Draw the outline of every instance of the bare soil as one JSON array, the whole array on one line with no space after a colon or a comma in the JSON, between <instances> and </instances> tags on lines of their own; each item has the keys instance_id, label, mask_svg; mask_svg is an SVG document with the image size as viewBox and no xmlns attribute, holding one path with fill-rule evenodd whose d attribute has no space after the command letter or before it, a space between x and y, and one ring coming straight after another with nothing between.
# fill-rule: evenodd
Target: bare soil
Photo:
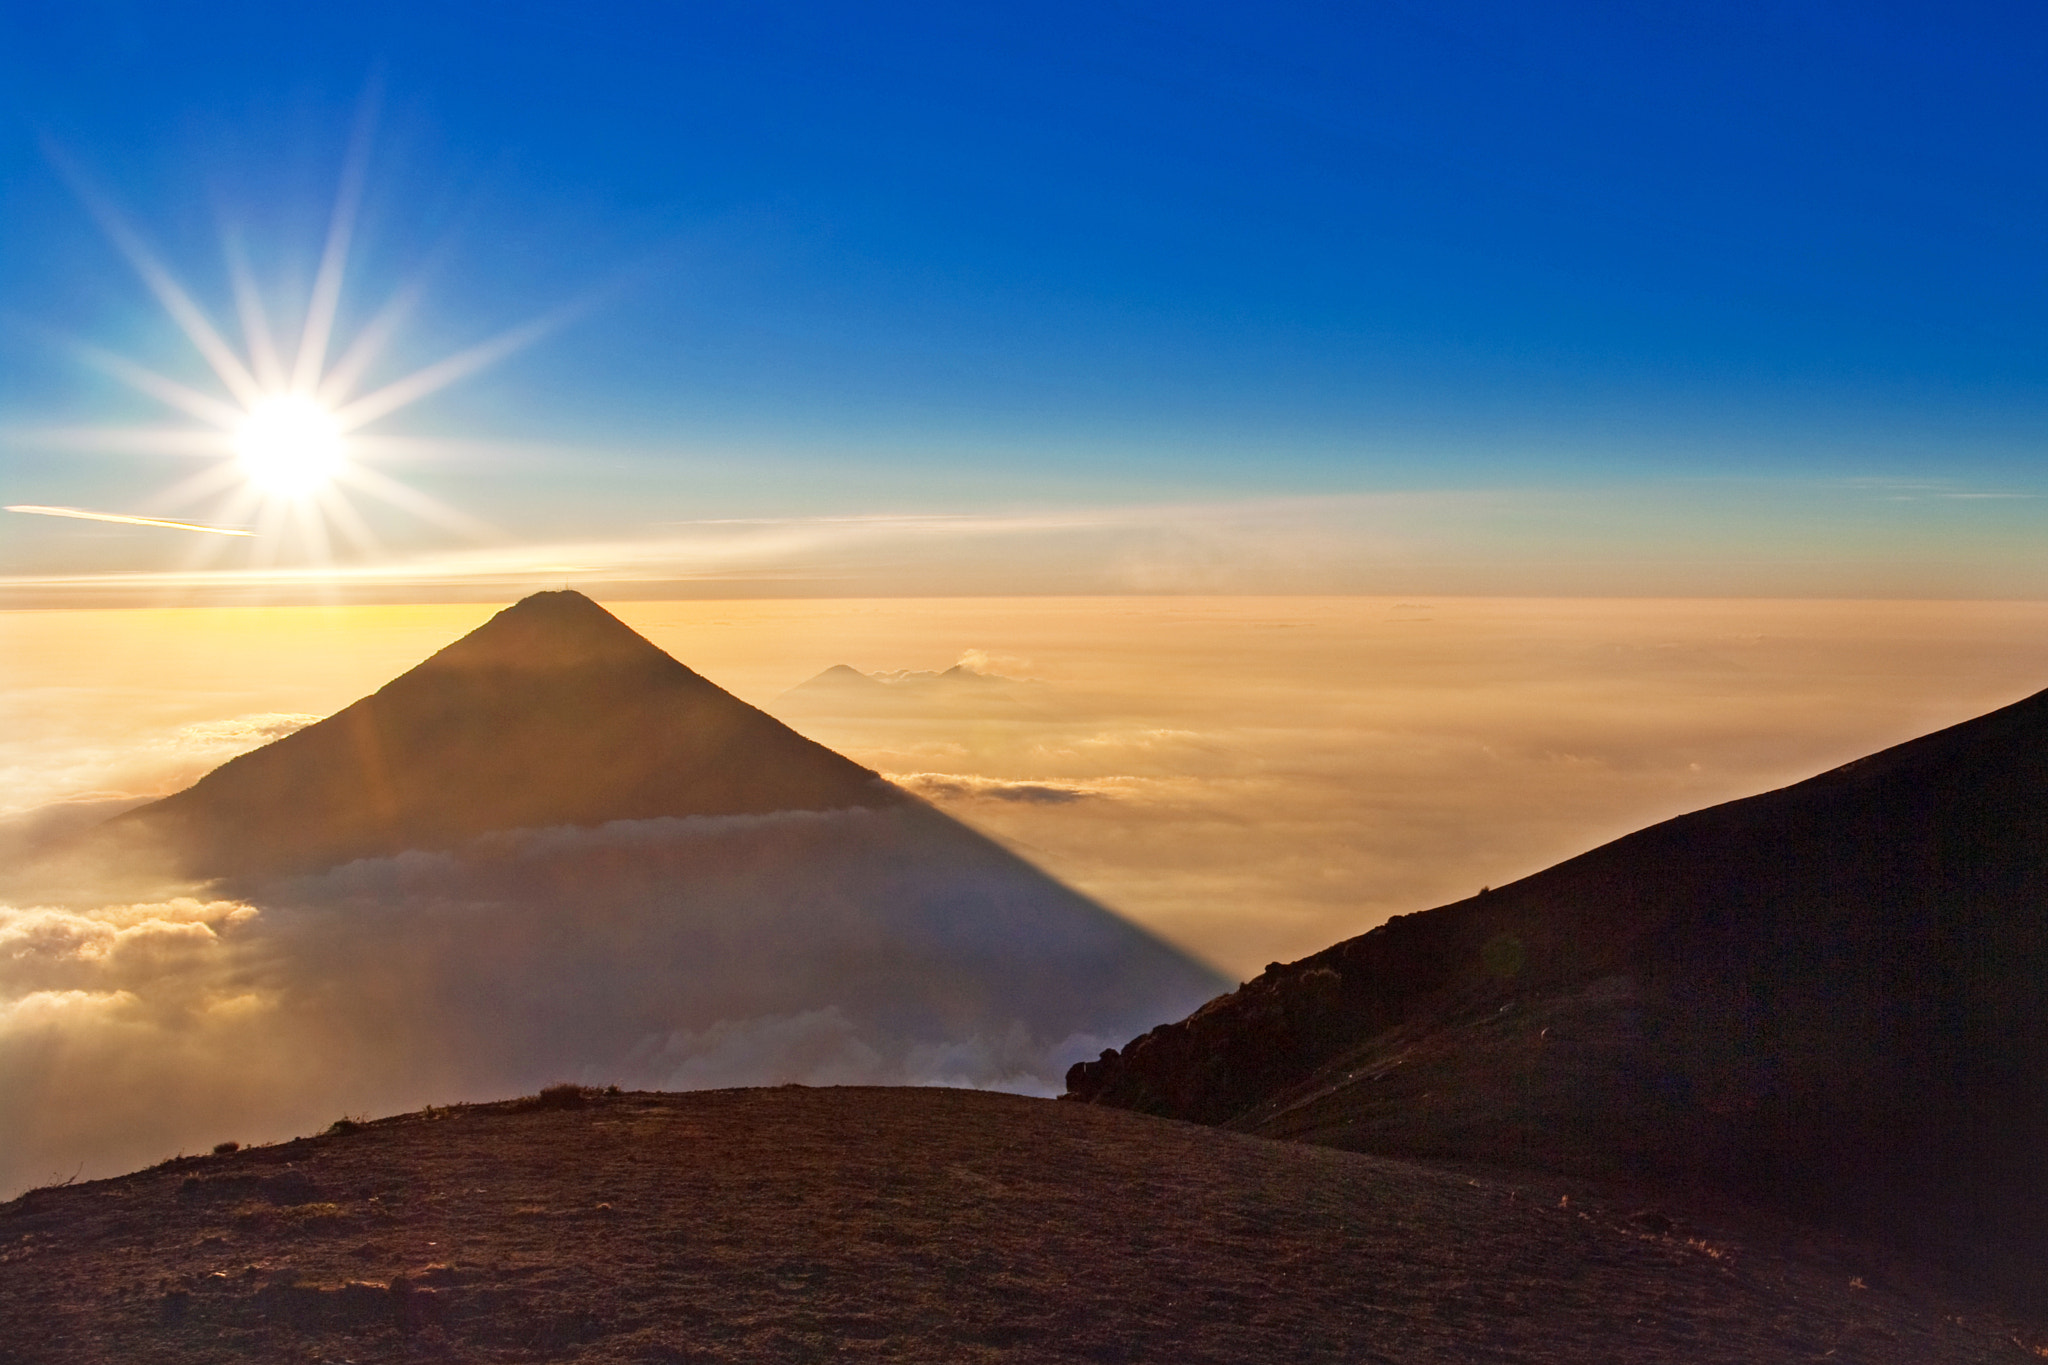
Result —
<instances>
[{"instance_id":1,"label":"bare soil","mask_svg":"<svg viewBox=\"0 0 2048 1365\"><path fill-rule=\"evenodd\" d=\"M37 1191L0 1208L0 1362L742 1361L1577 1362L1979 1362L2040 1360L2040 1335L1929 1274L1733 1205L1655 1205L1617 1186L1405 1162L1260 1138L1095 1106L953 1090L787 1089L565 1097L574 1107L512 1103L426 1111L273 1146L177 1160L122 1178Z\"/></svg>"}]
</instances>

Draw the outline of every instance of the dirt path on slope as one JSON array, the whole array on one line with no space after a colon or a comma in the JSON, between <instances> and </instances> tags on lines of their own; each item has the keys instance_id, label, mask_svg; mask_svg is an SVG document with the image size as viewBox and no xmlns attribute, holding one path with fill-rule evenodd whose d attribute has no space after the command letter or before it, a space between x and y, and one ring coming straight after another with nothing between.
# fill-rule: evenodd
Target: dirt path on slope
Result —
<instances>
[{"instance_id":1,"label":"dirt path on slope","mask_svg":"<svg viewBox=\"0 0 2048 1365\"><path fill-rule=\"evenodd\" d=\"M1455 1362L1863 1362L1910 1365L2041 1359L2029 1332L1920 1278L1750 1216L1649 1209L1566 1180L1452 1170L1259 1139L1094 1107L955 1090L782 1089L597 1097L579 1108L456 1107L218 1157L184 1158L123 1178L34 1192L0 1209L0 1363L106 1362L696 1361Z\"/></svg>"}]
</instances>

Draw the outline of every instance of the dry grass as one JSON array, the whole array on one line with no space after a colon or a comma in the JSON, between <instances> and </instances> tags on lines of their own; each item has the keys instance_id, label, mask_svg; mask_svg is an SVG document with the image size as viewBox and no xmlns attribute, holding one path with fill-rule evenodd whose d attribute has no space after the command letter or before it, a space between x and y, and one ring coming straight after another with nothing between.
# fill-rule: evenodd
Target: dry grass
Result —
<instances>
[{"instance_id":1,"label":"dry grass","mask_svg":"<svg viewBox=\"0 0 2048 1365\"><path fill-rule=\"evenodd\" d=\"M671 1095L581 1093L575 1105L518 1101L359 1123L352 1132L170 1163L117 1180L39 1191L0 1209L0 1363L434 1361L786 1361L1643 1362L1855 1361L1891 1365L2031 1360L2044 1335L1889 1263L1737 1210L1662 1202L1562 1179L1443 1168L1281 1143L1088 1106L967 1092L794 1088Z\"/></svg>"}]
</instances>

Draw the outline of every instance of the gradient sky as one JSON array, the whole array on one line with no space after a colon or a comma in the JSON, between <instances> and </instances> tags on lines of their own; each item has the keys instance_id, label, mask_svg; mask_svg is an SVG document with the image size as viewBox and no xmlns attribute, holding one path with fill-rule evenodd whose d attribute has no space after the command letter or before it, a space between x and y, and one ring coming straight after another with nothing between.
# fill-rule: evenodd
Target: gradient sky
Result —
<instances>
[{"instance_id":1,"label":"gradient sky","mask_svg":"<svg viewBox=\"0 0 2048 1365\"><path fill-rule=\"evenodd\" d=\"M2033 6L1784 4L960 5L29 3L0 11L0 502L163 514L160 493L191 471L189 457L127 451L79 429L166 425L166 409L80 360L76 342L220 391L69 181L95 185L235 340L222 236L237 232L284 330L308 294L353 128L373 105L364 205L339 318L344 339L407 280L425 291L371 379L390 379L542 316L558 323L533 345L371 426L381 470L492 528L474 533L364 505L388 552L359 567L382 596L462 597L572 580L648 594L1220 590L2045 596L2048 277L2047 18ZM193 591L193 534L161 528L0 515L0 604L127 599Z\"/></svg>"}]
</instances>

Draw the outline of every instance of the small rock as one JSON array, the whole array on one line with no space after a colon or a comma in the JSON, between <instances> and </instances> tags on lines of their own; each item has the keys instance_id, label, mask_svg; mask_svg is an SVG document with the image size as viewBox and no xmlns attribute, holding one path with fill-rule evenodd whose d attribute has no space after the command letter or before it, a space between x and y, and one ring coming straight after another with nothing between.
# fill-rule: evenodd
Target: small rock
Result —
<instances>
[{"instance_id":1,"label":"small rock","mask_svg":"<svg viewBox=\"0 0 2048 1365\"><path fill-rule=\"evenodd\" d=\"M1664 1235L1670 1233L1675 1225L1673 1219L1662 1211L1654 1209L1644 1209L1630 1215L1627 1221L1656 1235Z\"/></svg>"}]
</instances>

